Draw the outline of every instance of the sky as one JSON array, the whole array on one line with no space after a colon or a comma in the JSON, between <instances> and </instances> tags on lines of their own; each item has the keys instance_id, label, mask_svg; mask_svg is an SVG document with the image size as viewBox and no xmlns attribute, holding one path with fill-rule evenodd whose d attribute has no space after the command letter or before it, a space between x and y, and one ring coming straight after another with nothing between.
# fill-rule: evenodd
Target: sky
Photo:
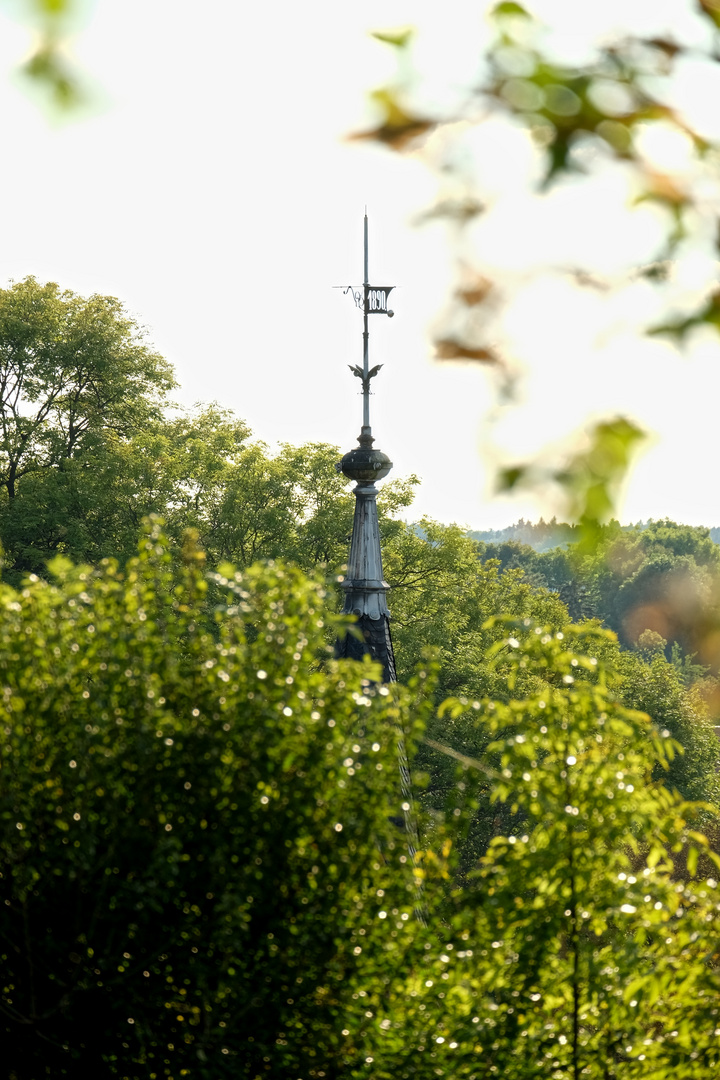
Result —
<instances>
[{"instance_id":1,"label":"sky","mask_svg":"<svg viewBox=\"0 0 720 1080\"><path fill-rule=\"evenodd\" d=\"M52 120L27 93L14 73L31 43L26 26L0 18L0 127L3 149L4 214L0 218L0 287L31 274L77 292L117 295L177 371L179 405L213 400L238 414L268 445L317 441L352 449L361 423L360 386L347 367L361 361L361 315L338 287L362 281L362 218L367 205L370 224L370 278L394 286L394 318L371 320L370 360L384 365L372 388L371 417L377 445L394 460L396 477L417 473L422 482L411 513L484 530L563 510L549 495L498 499L492 493L495 466L563 445L593 420L623 412L633 416L652 436L627 485L619 511L623 521L669 517L691 524L720 525L720 486L715 481L717 403L720 396L720 346L713 334L697 335L687 355L638 335L639 320L657 305L656 295L632 270L650 260L661 235L660 211L649 206L629 214L629 186L623 170L601 168L593 184L538 196L528 192L537 161L523 132L494 120L482 125L464 141L489 208L470 237L482 272L503 282L510 301L493 333L518 374L515 401L499 405L494 376L478 366L435 362L430 335L439 327L454 268L443 227L414 224L437 194L437 179L418 155L402 157L346 136L373 124L368 92L394 75L393 50L371 38L369 31L413 23L418 27L414 64L425 73L424 92L433 109L450 103L476 75L483 30L482 5L466 0L368 0L360 6L319 0L252 5L231 0L89 0L71 47L90 91L90 104L76 119ZM559 55L583 61L591 33L608 34L629 20L641 31L702 37L702 25L675 0L629 0L590 5L564 0L537 0L535 7L559 28L553 43ZM673 295L680 304L702 296L718 273L707 243L685 249L673 270ZM718 75L697 64L681 71L677 92L700 124L717 128ZM579 289L570 277L542 272L549 265L588 265L623 287L610 291ZM661 131L647 149L662 168L681 172L686 147Z\"/></svg>"}]
</instances>

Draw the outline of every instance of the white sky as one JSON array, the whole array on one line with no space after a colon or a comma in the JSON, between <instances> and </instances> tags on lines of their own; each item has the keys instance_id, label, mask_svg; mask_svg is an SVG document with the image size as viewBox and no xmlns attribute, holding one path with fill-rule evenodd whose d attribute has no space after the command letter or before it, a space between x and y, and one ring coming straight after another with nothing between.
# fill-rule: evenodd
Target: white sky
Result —
<instances>
[{"instance_id":1,"label":"white sky","mask_svg":"<svg viewBox=\"0 0 720 1080\"><path fill-rule=\"evenodd\" d=\"M497 528L523 516L552 515L554 504L490 498L490 442L515 461L565 436L593 418L628 411L657 436L632 476L621 511L624 520L668 516L693 524L720 525L720 486L715 482L717 403L720 396L720 347L713 335L699 335L687 357L636 334L637 321L657 303L650 287L637 281L614 294L578 289L562 277L532 273L542 266L587 263L615 280L651 258L660 234L659 212L649 207L627 216L628 182L622 170L606 169L587 195L578 189L530 199L525 182L535 166L525 137L498 124L486 125L470 146L492 211L480 219L473 239L485 270L511 287L514 300L497 339L526 373L517 405L497 409L492 382L476 367L433 363L428 331L437 318L450 277L448 249L440 226L415 228L411 219L431 203L437 183L421 163L341 139L368 124L367 91L385 82L395 68L390 49L368 38L368 29L418 23L417 66L437 71L425 92L435 104L447 83L460 87L476 72L481 20L473 0L373 0L353 5L328 0L251 4L222 0L97 0L74 48L96 91L92 115L54 127L17 86L11 72L28 47L27 32L12 22L0 21L0 127L4 213L0 219L0 285L28 274L82 292L118 295L177 369L180 403L216 400L247 420L259 438L270 442L326 441L350 450L360 429L361 401L346 365L361 360L361 316L334 286L362 280L362 207L371 215L370 277L380 284L397 283L394 320L371 319L371 362L386 365L374 384L372 422L378 445L392 456L397 476L417 472L424 481L412 512L481 528ZM560 17L559 55L583 60L589 23L602 34L632 16L634 27L655 34L668 29L701 39L704 26L675 0L634 0L598 5L569 0L543 0L535 6ZM720 76L697 65L683 72L679 83L689 110L720 135L717 114ZM718 274L702 244L677 267L675 296L686 301ZM683 148L660 141L651 151L661 164L681 172Z\"/></svg>"}]
</instances>

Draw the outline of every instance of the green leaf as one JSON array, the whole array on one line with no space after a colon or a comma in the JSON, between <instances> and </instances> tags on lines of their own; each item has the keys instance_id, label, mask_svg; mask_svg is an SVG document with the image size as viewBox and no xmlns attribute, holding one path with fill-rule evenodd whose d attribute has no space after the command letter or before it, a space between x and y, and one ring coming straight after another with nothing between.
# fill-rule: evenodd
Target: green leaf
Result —
<instances>
[{"instance_id":1,"label":"green leaf","mask_svg":"<svg viewBox=\"0 0 720 1080\"><path fill-rule=\"evenodd\" d=\"M380 41L391 45L398 48L406 48L409 44L415 32L413 27L408 26L396 30L380 31L371 32L371 36Z\"/></svg>"},{"instance_id":2,"label":"green leaf","mask_svg":"<svg viewBox=\"0 0 720 1080\"><path fill-rule=\"evenodd\" d=\"M688 874L692 877L694 877L696 873L698 860L698 849L695 847L690 847L687 856L687 868Z\"/></svg>"},{"instance_id":3,"label":"green leaf","mask_svg":"<svg viewBox=\"0 0 720 1080\"><path fill-rule=\"evenodd\" d=\"M512 0L503 0L492 10L491 15L494 17L519 16L529 18L531 17L524 7Z\"/></svg>"},{"instance_id":4,"label":"green leaf","mask_svg":"<svg viewBox=\"0 0 720 1080\"><path fill-rule=\"evenodd\" d=\"M496 485L498 492L508 492L513 490L524 482L528 476L529 470L527 466L522 466L518 465L505 468L499 472Z\"/></svg>"}]
</instances>

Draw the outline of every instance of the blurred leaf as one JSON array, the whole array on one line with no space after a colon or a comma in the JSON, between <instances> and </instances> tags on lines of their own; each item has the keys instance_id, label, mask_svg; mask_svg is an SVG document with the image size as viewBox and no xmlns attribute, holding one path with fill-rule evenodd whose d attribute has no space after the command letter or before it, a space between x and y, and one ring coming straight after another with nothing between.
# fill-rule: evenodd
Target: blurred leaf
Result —
<instances>
[{"instance_id":1,"label":"blurred leaf","mask_svg":"<svg viewBox=\"0 0 720 1080\"><path fill-rule=\"evenodd\" d=\"M33 52L20 69L21 74L31 86L40 92L41 100L62 113L69 113L86 103L87 94L82 85L78 70L67 58L64 52L67 37L78 16L87 6L84 0L33 0L22 5L28 21L35 32L37 44Z\"/></svg>"},{"instance_id":2,"label":"blurred leaf","mask_svg":"<svg viewBox=\"0 0 720 1080\"><path fill-rule=\"evenodd\" d=\"M70 11L74 5L73 0L35 0L35 6L39 8L43 13L53 16L62 15Z\"/></svg>"},{"instance_id":3,"label":"blurred leaf","mask_svg":"<svg viewBox=\"0 0 720 1080\"><path fill-rule=\"evenodd\" d=\"M480 274L475 274L461 286L455 290L455 296L464 304L468 306L474 306L482 303L487 297L492 290L494 283Z\"/></svg>"},{"instance_id":4,"label":"blurred leaf","mask_svg":"<svg viewBox=\"0 0 720 1080\"><path fill-rule=\"evenodd\" d=\"M547 147L548 167L541 187L547 188L559 173L575 172L579 171L577 166L569 158L571 147L571 139L568 133L557 130L554 138Z\"/></svg>"},{"instance_id":5,"label":"blurred leaf","mask_svg":"<svg viewBox=\"0 0 720 1080\"><path fill-rule=\"evenodd\" d=\"M581 537L580 546L593 544L598 528L611 517L615 508L620 485L625 477L633 455L645 436L639 427L624 417L619 417L611 421L597 424L592 431L590 449L574 457L563 472L556 474L556 480L565 490L571 519L578 521L585 532L585 537Z\"/></svg>"},{"instance_id":6,"label":"blurred leaf","mask_svg":"<svg viewBox=\"0 0 720 1080\"><path fill-rule=\"evenodd\" d=\"M84 100L79 84L71 68L65 63L56 47L51 44L40 48L33 54L21 70L23 74L40 88L48 93L52 104L63 110L68 110L79 106Z\"/></svg>"},{"instance_id":7,"label":"blurred leaf","mask_svg":"<svg viewBox=\"0 0 720 1080\"><path fill-rule=\"evenodd\" d=\"M514 466L501 470L498 476L497 485L497 489L499 493L511 491L520 484L524 482L528 470L526 466Z\"/></svg>"},{"instance_id":8,"label":"blurred leaf","mask_svg":"<svg viewBox=\"0 0 720 1080\"><path fill-rule=\"evenodd\" d=\"M509 467L500 472L497 484L499 492L509 491L521 485L525 487L540 486L550 481L560 487L564 495L568 520L579 523L581 528L578 550L592 547L597 539L601 525L612 516L620 487L636 449L645 436L639 427L625 417L619 417L596 425L590 430L590 447L570 456L561 469L555 469L544 466L540 463Z\"/></svg>"},{"instance_id":9,"label":"blurred leaf","mask_svg":"<svg viewBox=\"0 0 720 1080\"><path fill-rule=\"evenodd\" d=\"M457 761L467 768L474 768L493 778L498 779L499 777L497 772L475 758L462 754L450 747L440 743L428 737L423 737L422 742L438 752L443 754ZM446 715L449 712L452 717L456 717L462 713L463 709L456 711L456 703L452 703L451 709L443 711ZM438 716L442 716L442 704L438 711Z\"/></svg>"},{"instance_id":10,"label":"blurred leaf","mask_svg":"<svg viewBox=\"0 0 720 1080\"><path fill-rule=\"evenodd\" d=\"M414 224L420 225L437 218L450 218L466 223L485 211L485 205L477 199L469 195L459 199L449 199L441 200L427 210L417 215L414 219Z\"/></svg>"},{"instance_id":11,"label":"blurred leaf","mask_svg":"<svg viewBox=\"0 0 720 1080\"><path fill-rule=\"evenodd\" d=\"M668 260L660 260L641 268L638 272L640 276L656 281L666 281L669 276L671 265Z\"/></svg>"},{"instance_id":12,"label":"blurred leaf","mask_svg":"<svg viewBox=\"0 0 720 1080\"><path fill-rule=\"evenodd\" d=\"M644 39L644 44L658 49L670 58L673 58L680 53L684 52L683 47L673 40L669 38L657 37Z\"/></svg>"},{"instance_id":13,"label":"blurred leaf","mask_svg":"<svg viewBox=\"0 0 720 1080\"><path fill-rule=\"evenodd\" d=\"M701 310L693 315L676 319L652 327L647 331L651 335L667 335L675 339L677 345L681 344L689 331L703 324L712 326L720 332L720 290L713 293Z\"/></svg>"},{"instance_id":14,"label":"blurred leaf","mask_svg":"<svg viewBox=\"0 0 720 1080\"><path fill-rule=\"evenodd\" d=\"M720 27L720 4L719 0L697 0L697 5L701 12L709 17L716 26Z\"/></svg>"},{"instance_id":15,"label":"blurred leaf","mask_svg":"<svg viewBox=\"0 0 720 1080\"><path fill-rule=\"evenodd\" d=\"M670 175L649 170L646 174L647 182L645 191L636 199L636 204L648 200L655 200L669 205L673 208L687 204L689 200L688 194Z\"/></svg>"},{"instance_id":16,"label":"blurred leaf","mask_svg":"<svg viewBox=\"0 0 720 1080\"><path fill-rule=\"evenodd\" d=\"M619 157L627 157L631 148L632 140L631 133L627 125L615 119L603 119L597 124L595 131L615 152Z\"/></svg>"},{"instance_id":17,"label":"blurred leaf","mask_svg":"<svg viewBox=\"0 0 720 1080\"><path fill-rule=\"evenodd\" d=\"M414 33L414 28L409 26L393 31L375 31L371 33L372 37L382 42L389 44L398 48L405 48L411 40Z\"/></svg>"},{"instance_id":18,"label":"blurred leaf","mask_svg":"<svg viewBox=\"0 0 720 1080\"><path fill-rule=\"evenodd\" d=\"M530 16L527 10L513 0L504 0L492 10L491 15L495 17L512 16L521 16L529 19Z\"/></svg>"},{"instance_id":19,"label":"blurred leaf","mask_svg":"<svg viewBox=\"0 0 720 1080\"><path fill-rule=\"evenodd\" d=\"M687 869L688 873L691 877L695 876L697 870L698 856L698 848L692 847L688 849L687 860Z\"/></svg>"},{"instance_id":20,"label":"blurred leaf","mask_svg":"<svg viewBox=\"0 0 720 1080\"><path fill-rule=\"evenodd\" d=\"M349 135L350 141L375 140L383 143L400 152L411 141L432 129L437 123L429 118L408 112L399 102L396 91L386 88L373 91L370 95L372 101L379 106L384 115L382 123L373 129Z\"/></svg>"},{"instance_id":21,"label":"blurred leaf","mask_svg":"<svg viewBox=\"0 0 720 1080\"><path fill-rule=\"evenodd\" d=\"M493 364L500 364L500 357L492 350L484 347L468 345L454 338L446 338L435 341L436 358L441 360L464 359Z\"/></svg>"}]
</instances>

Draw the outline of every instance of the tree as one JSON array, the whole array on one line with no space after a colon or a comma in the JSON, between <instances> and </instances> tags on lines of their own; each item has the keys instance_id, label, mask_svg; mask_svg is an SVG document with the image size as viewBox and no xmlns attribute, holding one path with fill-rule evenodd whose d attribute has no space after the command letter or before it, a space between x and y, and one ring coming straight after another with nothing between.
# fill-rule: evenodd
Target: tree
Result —
<instances>
[{"instance_id":1,"label":"tree","mask_svg":"<svg viewBox=\"0 0 720 1080\"><path fill-rule=\"evenodd\" d=\"M503 630L485 625L489 619L500 612L510 615L527 616L561 626L567 619L567 612L562 604L545 589L534 590L524 579L522 571L502 573L499 559L482 563L483 546L470 538L457 526L448 526L425 518L412 525L389 522L390 533L384 548L384 571L392 589L390 597L393 636L397 646L397 660L400 676L409 675L429 645L435 649L439 665L438 701L449 694L465 694L472 697L491 692L483 680L482 658Z\"/></svg>"},{"instance_id":2,"label":"tree","mask_svg":"<svg viewBox=\"0 0 720 1080\"><path fill-rule=\"evenodd\" d=\"M648 664L636 653L622 651L617 654L616 665L621 677L618 696L626 707L639 710L651 716L659 730L666 730L683 748L683 752L675 757L664 774L665 783L675 788L687 799L703 800L713 804L716 809L720 808L720 743L701 701L684 686L681 673L660 654L653 657ZM656 778L662 774L656 769Z\"/></svg>"},{"instance_id":3,"label":"tree","mask_svg":"<svg viewBox=\"0 0 720 1080\"><path fill-rule=\"evenodd\" d=\"M76 561L96 562L110 556L125 562L134 552L142 519L153 512L164 517L168 534L178 543L186 527L196 528L212 565L228 560L245 567L260 558L288 558L308 570L323 563L334 573L345 561L355 504L345 479L336 472L339 449L320 442L297 447L285 444L273 455L231 411L212 403L184 412L171 407L166 394L175 385L170 365L146 346L136 325L124 315L119 301L104 297L81 298L29 279L0 295L0 467L5 503L0 495L0 532L6 556L6 570L16 582L25 570L44 575L46 562L58 552ZM379 503L384 537L388 539L400 525L391 516L411 503L415 477L386 484Z\"/></svg>"},{"instance_id":4,"label":"tree","mask_svg":"<svg viewBox=\"0 0 720 1080\"><path fill-rule=\"evenodd\" d=\"M504 665L510 656L511 680L528 671L540 680L533 695L477 704L475 718L494 733L490 761L466 759L462 773L466 799L481 778L491 785L491 800L508 803L523 824L494 839L469 887L453 889L448 900L444 990L448 1016L437 1029L423 1028L426 1038L442 1045L436 1056L452 1076L499 1076L520 1080L550 1076L571 1080L587 1077L670 1077L678 1066L687 1077L704 1077L717 1059L718 954L694 946L717 907L717 882L676 884L673 863L686 845L705 844L688 826L694 810L650 781L650 770L666 766L676 747L641 715L613 702L602 657L604 632L592 631L553 634L521 624L494 652ZM446 710L459 714L467 707L461 702L447 702ZM691 876L699 855L687 853Z\"/></svg>"},{"instance_id":5,"label":"tree","mask_svg":"<svg viewBox=\"0 0 720 1080\"><path fill-rule=\"evenodd\" d=\"M81 546L83 526L76 513L84 473L99 472L114 449L159 420L167 395L175 384L169 364L144 343L142 331L114 298L96 296L82 298L51 283L42 286L31 277L0 292L0 532L13 571L36 570L69 532L71 551Z\"/></svg>"}]
</instances>

